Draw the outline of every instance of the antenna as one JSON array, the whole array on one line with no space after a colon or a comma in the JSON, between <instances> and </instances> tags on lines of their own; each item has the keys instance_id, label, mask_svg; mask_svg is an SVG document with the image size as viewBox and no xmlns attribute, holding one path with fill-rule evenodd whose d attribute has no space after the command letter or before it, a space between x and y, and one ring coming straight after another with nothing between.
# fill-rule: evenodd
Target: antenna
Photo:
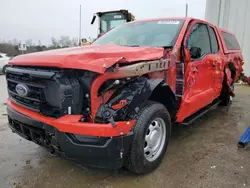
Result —
<instances>
[{"instance_id":1,"label":"antenna","mask_svg":"<svg viewBox=\"0 0 250 188\"><path fill-rule=\"evenodd\" d=\"M79 13L80 18L79 21L80 19L79 28L79 46L81 46L81 31L82 33L81 28L82 30L81 25L81 4L80 7L80 15Z\"/></svg>"},{"instance_id":2,"label":"antenna","mask_svg":"<svg viewBox=\"0 0 250 188\"><path fill-rule=\"evenodd\" d=\"M185 3L185 16L188 17L188 5L189 4Z\"/></svg>"}]
</instances>

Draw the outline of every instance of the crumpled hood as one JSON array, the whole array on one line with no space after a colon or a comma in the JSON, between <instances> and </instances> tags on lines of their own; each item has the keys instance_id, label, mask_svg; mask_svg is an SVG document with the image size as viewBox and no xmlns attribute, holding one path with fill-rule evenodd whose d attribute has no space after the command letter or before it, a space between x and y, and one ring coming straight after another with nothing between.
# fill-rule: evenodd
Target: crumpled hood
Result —
<instances>
[{"instance_id":1,"label":"crumpled hood","mask_svg":"<svg viewBox=\"0 0 250 188\"><path fill-rule=\"evenodd\" d=\"M96 72L101 73L105 73L106 69L110 67L119 61L119 63L128 63L137 61L150 60L160 59L163 55L164 48L148 47L129 47L113 45L89 45L89 46L60 49L22 55L13 58L10 62L11 65L36 66L54 67L63 68L78 69L82 69Z\"/></svg>"}]
</instances>

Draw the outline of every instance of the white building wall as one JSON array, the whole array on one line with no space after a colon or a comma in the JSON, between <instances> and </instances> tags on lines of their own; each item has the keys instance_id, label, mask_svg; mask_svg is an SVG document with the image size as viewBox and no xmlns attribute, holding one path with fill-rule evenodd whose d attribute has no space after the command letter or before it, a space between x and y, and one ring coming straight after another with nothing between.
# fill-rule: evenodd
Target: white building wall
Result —
<instances>
[{"instance_id":1,"label":"white building wall","mask_svg":"<svg viewBox=\"0 0 250 188\"><path fill-rule=\"evenodd\" d=\"M239 42L243 52L244 60L245 64L244 65L244 71L246 75L250 76L250 0L207 0L206 5L206 11L205 18L207 21L212 23L220 27L230 31L235 34Z\"/></svg>"}]
</instances>

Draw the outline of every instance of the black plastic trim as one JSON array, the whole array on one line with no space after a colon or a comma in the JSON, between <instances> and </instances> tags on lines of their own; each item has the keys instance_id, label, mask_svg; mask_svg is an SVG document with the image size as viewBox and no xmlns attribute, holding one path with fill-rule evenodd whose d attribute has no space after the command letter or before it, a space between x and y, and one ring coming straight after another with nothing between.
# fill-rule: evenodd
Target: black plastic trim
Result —
<instances>
[{"instance_id":1,"label":"black plastic trim","mask_svg":"<svg viewBox=\"0 0 250 188\"><path fill-rule=\"evenodd\" d=\"M14 110L9 106L7 106L8 117L9 121L10 127L13 131L22 137L46 148L63 156L83 165L91 166L95 167L111 169L118 169L123 166L124 161L124 157L121 158L120 153L123 149L124 156L128 154L133 138L133 131L124 136L114 137L91 137L92 141L87 143L76 141L69 138L69 134L73 136L75 134L61 132L57 129L50 125L45 124L42 122L35 120L20 113ZM99 139L104 139L105 141L101 143L97 143ZM86 137L87 140L91 136L82 135L80 137Z\"/></svg>"},{"instance_id":2,"label":"black plastic trim","mask_svg":"<svg viewBox=\"0 0 250 188\"><path fill-rule=\"evenodd\" d=\"M41 70L37 71L26 69L22 69L10 67L7 67L6 71L8 72L17 74L21 75L28 74L34 77L43 78L49 79L53 77L56 74L53 72L49 72L43 71Z\"/></svg>"}]
</instances>

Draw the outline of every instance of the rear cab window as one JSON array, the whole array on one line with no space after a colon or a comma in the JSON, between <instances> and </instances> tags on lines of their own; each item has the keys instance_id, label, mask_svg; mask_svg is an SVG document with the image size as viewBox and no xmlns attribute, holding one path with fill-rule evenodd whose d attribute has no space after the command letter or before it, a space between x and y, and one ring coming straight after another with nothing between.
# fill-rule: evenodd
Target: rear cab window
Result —
<instances>
[{"instance_id":1,"label":"rear cab window","mask_svg":"<svg viewBox=\"0 0 250 188\"><path fill-rule=\"evenodd\" d=\"M225 46L228 51L235 51L235 50L239 51L241 50L238 42L235 36L236 35L234 35L230 33L228 33L224 31L221 32L224 43Z\"/></svg>"}]
</instances>

